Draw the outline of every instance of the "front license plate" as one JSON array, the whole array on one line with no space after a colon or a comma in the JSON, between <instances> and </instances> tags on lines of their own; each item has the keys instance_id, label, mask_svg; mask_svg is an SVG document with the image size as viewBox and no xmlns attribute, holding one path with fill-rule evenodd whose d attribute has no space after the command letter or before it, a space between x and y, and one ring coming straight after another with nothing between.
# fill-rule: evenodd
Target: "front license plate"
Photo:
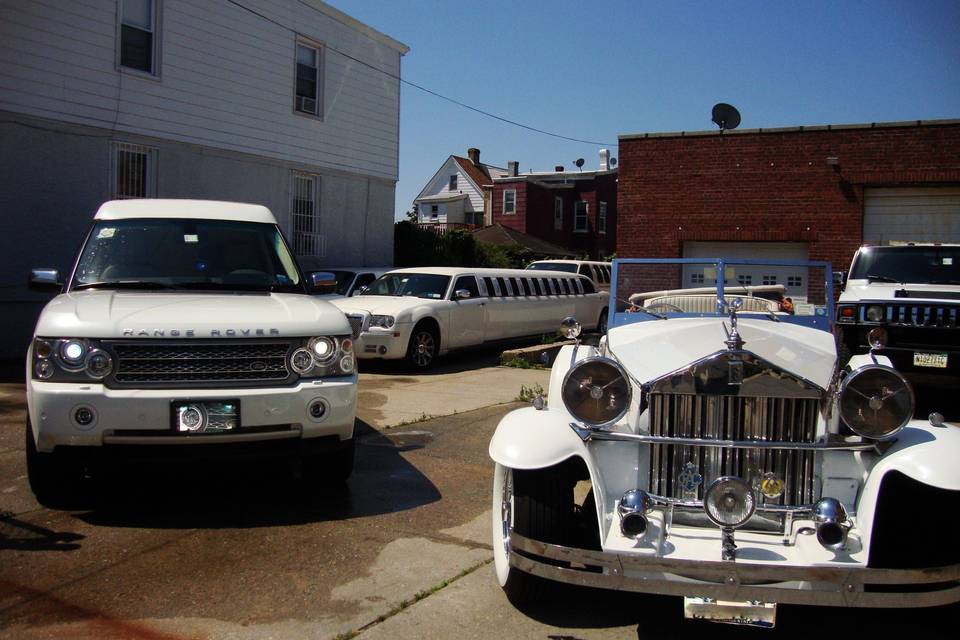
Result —
<instances>
[{"instance_id":1,"label":"front license plate","mask_svg":"<svg viewBox=\"0 0 960 640\"><path fill-rule=\"evenodd\" d=\"M776 609L776 603L726 601L695 597L684 597L684 617L688 619L698 619L724 623L767 628L775 627Z\"/></svg>"},{"instance_id":2,"label":"front license plate","mask_svg":"<svg viewBox=\"0 0 960 640\"><path fill-rule=\"evenodd\" d=\"M173 428L175 432L187 434L196 433L221 433L235 430L240 427L239 400L205 400L203 401L176 401L172 403L171 408Z\"/></svg>"},{"instance_id":3,"label":"front license plate","mask_svg":"<svg viewBox=\"0 0 960 640\"><path fill-rule=\"evenodd\" d=\"M940 368L947 368L948 358L948 354L929 353L919 352L914 352L913 361L914 366Z\"/></svg>"}]
</instances>

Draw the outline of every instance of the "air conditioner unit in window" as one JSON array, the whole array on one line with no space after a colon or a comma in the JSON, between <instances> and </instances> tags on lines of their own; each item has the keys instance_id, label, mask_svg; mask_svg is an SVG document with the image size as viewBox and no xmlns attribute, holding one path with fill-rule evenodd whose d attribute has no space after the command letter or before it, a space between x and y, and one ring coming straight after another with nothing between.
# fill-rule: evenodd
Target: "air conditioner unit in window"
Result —
<instances>
[{"instance_id":1,"label":"air conditioner unit in window","mask_svg":"<svg viewBox=\"0 0 960 640\"><path fill-rule=\"evenodd\" d=\"M297 104L297 110L313 114L317 114L317 101L314 99L301 96L296 96Z\"/></svg>"}]
</instances>

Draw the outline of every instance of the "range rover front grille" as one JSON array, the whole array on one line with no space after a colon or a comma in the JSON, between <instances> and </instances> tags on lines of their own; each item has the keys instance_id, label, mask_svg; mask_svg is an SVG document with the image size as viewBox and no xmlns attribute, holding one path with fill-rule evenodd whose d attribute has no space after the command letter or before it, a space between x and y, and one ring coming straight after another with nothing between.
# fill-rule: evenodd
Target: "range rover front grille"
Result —
<instances>
[{"instance_id":1,"label":"range rover front grille","mask_svg":"<svg viewBox=\"0 0 960 640\"><path fill-rule=\"evenodd\" d=\"M223 384L227 386L245 386L266 382L283 382L292 376L288 366L288 354L292 348L291 342L264 342L242 341L194 343L187 341L176 341L143 343L135 342L116 342L108 345L115 355L115 370L110 379L119 386L132 387L142 385L158 386L194 384Z\"/></svg>"},{"instance_id":2,"label":"range rover front grille","mask_svg":"<svg viewBox=\"0 0 960 640\"><path fill-rule=\"evenodd\" d=\"M652 393L649 398L651 435L658 436L734 440L771 440L795 443L810 443L815 442L820 400L787 398ZM651 446L649 486L651 493L665 497L702 499L704 489L716 478L729 475L758 481L765 472L772 472L785 481L784 494L775 500L762 498L764 504L795 506L808 505L816 500L815 451L792 450L730 449L708 446L660 444ZM695 489L696 495L685 496L680 478L687 469L688 462L702 479Z\"/></svg>"},{"instance_id":3,"label":"range rover front grille","mask_svg":"<svg viewBox=\"0 0 960 640\"><path fill-rule=\"evenodd\" d=\"M912 327L960 328L960 308L956 305L920 303L889 303L884 305L884 319L883 324ZM860 306L861 322L869 322L866 318L866 308L875 305L865 304Z\"/></svg>"}]
</instances>

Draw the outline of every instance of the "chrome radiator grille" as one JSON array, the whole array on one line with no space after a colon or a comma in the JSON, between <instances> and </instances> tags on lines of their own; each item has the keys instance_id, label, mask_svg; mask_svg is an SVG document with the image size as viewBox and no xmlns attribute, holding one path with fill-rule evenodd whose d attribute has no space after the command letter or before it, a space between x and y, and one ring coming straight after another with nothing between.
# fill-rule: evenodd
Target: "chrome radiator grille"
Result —
<instances>
[{"instance_id":1,"label":"chrome radiator grille","mask_svg":"<svg viewBox=\"0 0 960 640\"><path fill-rule=\"evenodd\" d=\"M651 435L657 436L739 440L771 440L802 443L815 442L820 402L814 399L652 393L649 398ZM783 496L774 500L761 498L765 504L796 506L812 504L816 498L815 452L794 450L726 449L717 447L659 444L651 446L650 471L650 491L658 496L702 499L704 488L717 477L731 475L757 482L765 472L772 472L785 481ZM679 478L690 462L703 479L696 489L696 495L685 496Z\"/></svg>"},{"instance_id":2,"label":"chrome radiator grille","mask_svg":"<svg viewBox=\"0 0 960 640\"><path fill-rule=\"evenodd\" d=\"M959 328L958 317L960 308L956 305L911 303L895 303L884 305L884 316L886 324L913 327ZM861 322L867 322L866 315L866 310L870 305L861 305Z\"/></svg>"},{"instance_id":3,"label":"chrome radiator grille","mask_svg":"<svg viewBox=\"0 0 960 640\"><path fill-rule=\"evenodd\" d=\"M291 376L287 363L291 342L271 342L237 341L199 344L173 341L164 343L115 343L109 345L115 356L116 367L111 379L121 386L197 384L202 383L231 385L235 386L267 382L283 382Z\"/></svg>"}]
</instances>

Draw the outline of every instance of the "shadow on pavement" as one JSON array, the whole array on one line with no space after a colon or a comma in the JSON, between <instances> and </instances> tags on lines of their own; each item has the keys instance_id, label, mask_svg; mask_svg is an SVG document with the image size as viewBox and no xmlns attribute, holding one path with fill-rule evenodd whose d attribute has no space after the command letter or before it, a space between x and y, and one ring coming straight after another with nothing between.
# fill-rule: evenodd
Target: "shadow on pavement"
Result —
<instances>
[{"instance_id":1,"label":"shadow on pavement","mask_svg":"<svg viewBox=\"0 0 960 640\"><path fill-rule=\"evenodd\" d=\"M84 535L68 532L58 532L19 520L9 513L0 511L0 550L35 551L70 551L80 548L79 541L83 539Z\"/></svg>"},{"instance_id":2,"label":"shadow on pavement","mask_svg":"<svg viewBox=\"0 0 960 640\"><path fill-rule=\"evenodd\" d=\"M23 384L25 381L25 362L23 358L4 358L0 360L0 384L7 383L16 383Z\"/></svg>"},{"instance_id":3,"label":"shadow on pavement","mask_svg":"<svg viewBox=\"0 0 960 640\"><path fill-rule=\"evenodd\" d=\"M152 463L139 466L113 466L97 478L91 510L74 516L88 523L99 526L149 528L247 528L281 526L331 520L342 520L404 511L437 501L441 496L434 484L401 455L407 446L383 446L381 439L387 439L361 421L357 422L357 456L353 476L344 484L335 483L311 485L299 476L296 460L186 462L165 467Z\"/></svg>"}]
</instances>

